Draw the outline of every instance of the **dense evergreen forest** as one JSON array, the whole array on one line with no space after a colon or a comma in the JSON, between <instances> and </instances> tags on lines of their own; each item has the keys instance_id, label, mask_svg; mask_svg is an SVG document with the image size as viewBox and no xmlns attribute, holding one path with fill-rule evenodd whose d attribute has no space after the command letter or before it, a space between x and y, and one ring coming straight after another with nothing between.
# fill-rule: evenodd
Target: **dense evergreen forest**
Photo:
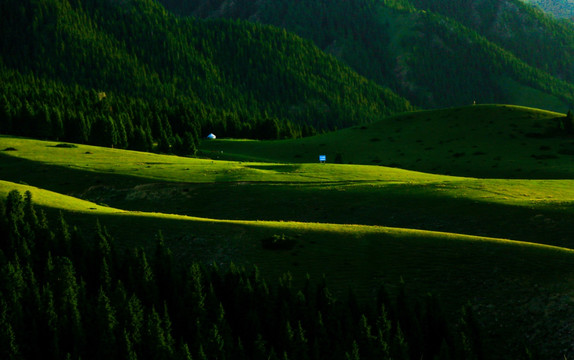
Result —
<instances>
[{"instance_id":1,"label":"dense evergreen forest","mask_svg":"<svg viewBox=\"0 0 574 360\"><path fill-rule=\"evenodd\" d=\"M247 271L231 264L224 269L200 264L177 264L159 232L155 249L118 249L112 236L98 223L89 237L84 237L79 229L67 223L62 214L48 220L45 212L34 207L31 194L12 191L0 206L0 358L5 359L343 359L482 359L479 329L470 308L464 308L456 327L448 323L437 299L429 295L420 304L408 296L403 288L393 297L382 287L370 304L359 303L352 292L338 300L330 291L324 279L315 283L309 278L301 288L294 287L290 275L286 274L275 282L269 282L257 270Z\"/></svg>"},{"instance_id":2,"label":"dense evergreen forest","mask_svg":"<svg viewBox=\"0 0 574 360\"><path fill-rule=\"evenodd\" d=\"M238 18L283 27L311 40L324 50L338 57L363 75L393 89L420 107L444 107L470 104L474 101L531 105L532 98L518 95L521 88L531 88L558 99L563 105L548 101L536 105L564 112L574 101L574 71L571 65L574 55L574 25L558 22L518 0L458 1L394 0L319 0L315 1L261 0L160 0L168 8L180 14L206 18Z\"/></svg>"},{"instance_id":3,"label":"dense evergreen forest","mask_svg":"<svg viewBox=\"0 0 574 360\"><path fill-rule=\"evenodd\" d=\"M421 0L410 0L419 8L433 11L449 17L474 30L483 35L491 41L508 50L526 63L536 68L541 69L559 79L574 83L574 68L572 64L574 60L574 23L566 21L557 21L536 8L528 5L520 0L488 0L479 2L475 1Z\"/></svg>"},{"instance_id":4,"label":"dense evergreen forest","mask_svg":"<svg viewBox=\"0 0 574 360\"><path fill-rule=\"evenodd\" d=\"M293 138L361 123L367 123L384 116L412 109L408 101L362 77L306 40L280 29L258 24L230 20L208 21L175 17L155 1L33 0L20 1L2 0L0 4L0 132L4 133L144 150L155 148L162 152L193 153L198 138L212 132L225 137L247 137L263 139Z\"/></svg>"}]
</instances>

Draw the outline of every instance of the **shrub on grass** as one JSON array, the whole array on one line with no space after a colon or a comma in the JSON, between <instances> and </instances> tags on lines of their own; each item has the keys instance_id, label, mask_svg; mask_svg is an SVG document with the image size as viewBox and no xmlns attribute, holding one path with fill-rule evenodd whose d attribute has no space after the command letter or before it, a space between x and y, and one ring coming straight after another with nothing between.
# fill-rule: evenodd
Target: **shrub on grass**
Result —
<instances>
[{"instance_id":1,"label":"shrub on grass","mask_svg":"<svg viewBox=\"0 0 574 360\"><path fill-rule=\"evenodd\" d=\"M77 145L74 144L60 143L54 146L57 148L77 148Z\"/></svg>"},{"instance_id":2,"label":"shrub on grass","mask_svg":"<svg viewBox=\"0 0 574 360\"><path fill-rule=\"evenodd\" d=\"M269 250L290 250L294 248L296 244L296 240L293 238L284 234L279 235L275 233L272 237L266 238L262 240L262 248Z\"/></svg>"}]
</instances>

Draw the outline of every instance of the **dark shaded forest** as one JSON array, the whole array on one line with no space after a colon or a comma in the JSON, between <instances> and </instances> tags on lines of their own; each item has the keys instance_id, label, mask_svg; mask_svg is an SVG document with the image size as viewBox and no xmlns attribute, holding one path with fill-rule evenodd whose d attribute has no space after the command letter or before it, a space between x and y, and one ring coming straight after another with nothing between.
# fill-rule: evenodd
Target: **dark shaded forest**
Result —
<instances>
[{"instance_id":1,"label":"dark shaded forest","mask_svg":"<svg viewBox=\"0 0 574 360\"><path fill-rule=\"evenodd\" d=\"M403 287L393 296L381 287L370 303L360 303L351 291L339 300L330 292L325 279L315 282L308 278L301 288L294 287L289 273L270 283L256 268L250 271L230 264L223 269L215 265L177 263L159 231L154 249L120 248L105 228L97 223L91 236L85 237L78 228L68 224L61 213L50 220L44 211L35 209L31 194L12 191L0 207L0 356L4 359L323 359L482 359L482 351L479 329L470 308L464 308L457 324L449 324L438 299L429 294L422 302L409 297Z\"/></svg>"}]
</instances>

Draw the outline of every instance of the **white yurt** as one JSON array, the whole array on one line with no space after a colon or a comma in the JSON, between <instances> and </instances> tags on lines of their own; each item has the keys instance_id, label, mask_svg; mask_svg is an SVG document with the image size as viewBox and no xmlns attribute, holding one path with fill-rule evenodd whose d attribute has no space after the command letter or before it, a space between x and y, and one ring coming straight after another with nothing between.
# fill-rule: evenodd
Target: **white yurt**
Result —
<instances>
[{"instance_id":1,"label":"white yurt","mask_svg":"<svg viewBox=\"0 0 574 360\"><path fill-rule=\"evenodd\" d=\"M216 136L212 133L210 133L207 137L207 139L212 140L216 139Z\"/></svg>"}]
</instances>

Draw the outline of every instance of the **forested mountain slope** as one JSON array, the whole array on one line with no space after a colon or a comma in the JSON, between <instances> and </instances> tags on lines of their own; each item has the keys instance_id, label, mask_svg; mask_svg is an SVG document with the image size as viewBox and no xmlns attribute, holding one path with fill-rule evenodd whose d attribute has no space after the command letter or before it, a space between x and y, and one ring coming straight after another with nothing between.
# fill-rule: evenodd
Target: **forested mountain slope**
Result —
<instances>
[{"instance_id":1,"label":"forested mountain slope","mask_svg":"<svg viewBox=\"0 0 574 360\"><path fill-rule=\"evenodd\" d=\"M155 1L29 0L19 2L2 0L0 6L0 132L149 150L155 141L163 151L177 150L183 153L193 150L197 137L213 131L221 135L261 138L295 137L326 129L332 129L371 121L385 115L412 109L408 101L362 77L306 40L278 28L245 22L227 21L211 21L177 18Z\"/></svg>"},{"instance_id":2,"label":"forested mountain slope","mask_svg":"<svg viewBox=\"0 0 574 360\"><path fill-rule=\"evenodd\" d=\"M453 19L476 31L491 41L513 53L523 61L556 77L574 83L574 68L572 64L574 60L574 24L569 22L557 21L550 16L520 0L461 0L457 1L439 0L411 0L418 8L431 10Z\"/></svg>"},{"instance_id":3,"label":"forested mountain slope","mask_svg":"<svg viewBox=\"0 0 574 360\"><path fill-rule=\"evenodd\" d=\"M487 25L475 26L476 17L485 25L495 7L502 7L502 1L455 1L395 0L391 1L339 0L300 1L280 0L206 1L159 0L168 8L180 14L211 18L218 17L239 18L280 26L312 40L320 47L342 59L360 73L395 90L418 105L425 107L440 107L469 104L475 101L520 104L564 112L574 101L574 91L571 62L574 31L571 26L560 24L525 4L514 1L504 2L510 10L501 13L499 37L490 36Z\"/></svg>"}]
</instances>

